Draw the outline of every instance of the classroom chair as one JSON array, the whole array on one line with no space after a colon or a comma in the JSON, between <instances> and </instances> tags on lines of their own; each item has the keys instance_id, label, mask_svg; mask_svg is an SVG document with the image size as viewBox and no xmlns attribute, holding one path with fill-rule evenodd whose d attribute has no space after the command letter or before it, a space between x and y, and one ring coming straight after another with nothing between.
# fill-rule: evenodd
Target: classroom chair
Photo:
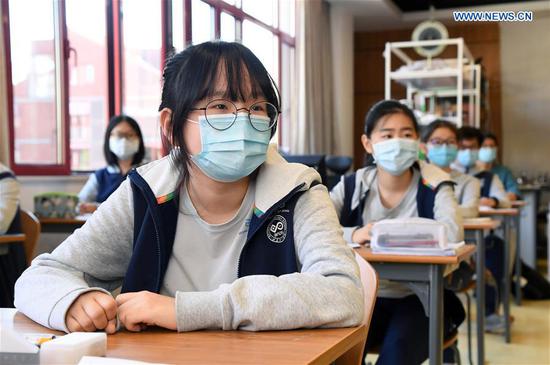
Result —
<instances>
[{"instance_id":1,"label":"classroom chair","mask_svg":"<svg viewBox=\"0 0 550 365\"><path fill-rule=\"evenodd\" d=\"M330 156L326 156L325 160L325 164L328 171L330 171L333 175L327 175L327 180L326 185L330 191L340 180L342 176L348 172L351 167L353 162L353 158L349 156L338 156L332 155Z\"/></svg>"},{"instance_id":2,"label":"classroom chair","mask_svg":"<svg viewBox=\"0 0 550 365\"><path fill-rule=\"evenodd\" d=\"M25 210L20 210L21 228L22 232L26 237L23 243L27 265L29 265L34 257L34 253L39 237L41 229L39 220L32 212Z\"/></svg>"},{"instance_id":3,"label":"classroom chair","mask_svg":"<svg viewBox=\"0 0 550 365\"><path fill-rule=\"evenodd\" d=\"M363 286L364 298L364 309L363 324L367 329L368 332L373 313L377 295L378 283L378 276L376 272L368 262L363 258L359 254L355 253L355 258L359 267L361 280ZM362 352L365 346L366 340L360 344ZM362 359L360 364L364 364L364 359Z\"/></svg>"},{"instance_id":4,"label":"classroom chair","mask_svg":"<svg viewBox=\"0 0 550 365\"><path fill-rule=\"evenodd\" d=\"M363 258L359 254L355 253L355 258L360 270L361 281L363 286L364 296L364 311L363 324L368 329L371 321L377 294L378 284L378 277L376 272L368 262Z\"/></svg>"}]
</instances>

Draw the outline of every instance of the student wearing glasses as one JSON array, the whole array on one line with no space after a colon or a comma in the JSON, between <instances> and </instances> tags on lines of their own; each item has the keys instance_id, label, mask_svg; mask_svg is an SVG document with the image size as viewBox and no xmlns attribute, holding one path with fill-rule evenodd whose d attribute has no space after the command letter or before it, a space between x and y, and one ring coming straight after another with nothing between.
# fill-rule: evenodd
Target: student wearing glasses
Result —
<instances>
[{"instance_id":1,"label":"student wearing glasses","mask_svg":"<svg viewBox=\"0 0 550 365\"><path fill-rule=\"evenodd\" d=\"M143 160L145 153L143 138L139 125L132 117L122 115L112 117L106 130L104 140L103 150L107 166L92 173L84 186L79 193L79 210L81 214L94 212L100 204L104 202L120 185L125 179L131 168L140 164Z\"/></svg>"},{"instance_id":2,"label":"student wearing glasses","mask_svg":"<svg viewBox=\"0 0 550 365\"><path fill-rule=\"evenodd\" d=\"M456 159L458 152L458 130L455 124L444 120L435 120L423 129L423 133L422 142L427 146L427 156L430 163L436 165L449 174L451 178L456 184L454 188L455 195L459 204L459 208L461 213L464 218L472 218L478 216L478 212L480 196L480 182L474 177L451 169L451 165Z\"/></svg>"},{"instance_id":3,"label":"student wearing glasses","mask_svg":"<svg viewBox=\"0 0 550 365\"><path fill-rule=\"evenodd\" d=\"M39 256L16 284L16 307L31 318L46 326L66 331L114 331L117 318L129 331L140 331L149 326L158 326L174 330L222 329L267 330L321 327L342 327L360 325L363 315L362 284L352 250L345 244L334 208L317 172L303 165L287 163L269 143L275 133L280 106L280 97L273 80L259 60L249 49L238 43L207 42L187 48L166 61L160 108L160 125L169 156L137 168L101 206L87 222L52 253ZM113 295L112 291L119 286L123 294Z\"/></svg>"}]
</instances>

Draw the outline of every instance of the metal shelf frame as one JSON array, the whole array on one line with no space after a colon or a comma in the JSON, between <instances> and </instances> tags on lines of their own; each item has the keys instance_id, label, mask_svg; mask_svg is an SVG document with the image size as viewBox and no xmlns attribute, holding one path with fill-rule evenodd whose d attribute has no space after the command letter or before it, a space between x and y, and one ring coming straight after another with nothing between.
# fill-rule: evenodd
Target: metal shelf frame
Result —
<instances>
[{"instance_id":1,"label":"metal shelf frame","mask_svg":"<svg viewBox=\"0 0 550 365\"><path fill-rule=\"evenodd\" d=\"M397 81L405 83L407 91L407 100L410 106L414 108L414 95L432 98L431 108L433 112L435 98L456 96L456 116L447 119L453 120L459 128L463 123L462 117L464 96L468 97L469 115L469 125L480 127L481 81L481 66L476 64L470 51L464 42L463 38L451 38L453 39L418 41L387 42L383 54L385 61L385 99L391 99L391 81ZM392 71L392 56L396 56L408 66L417 61L410 58L402 49L424 46L437 46L439 45L453 46L457 48L456 67L443 70L437 69L418 70L401 72ZM413 87L413 80L424 79L445 78L452 77L456 79L455 88L428 87L424 88ZM431 65L432 57L425 58L427 65ZM464 87L467 81L471 87Z\"/></svg>"}]
</instances>

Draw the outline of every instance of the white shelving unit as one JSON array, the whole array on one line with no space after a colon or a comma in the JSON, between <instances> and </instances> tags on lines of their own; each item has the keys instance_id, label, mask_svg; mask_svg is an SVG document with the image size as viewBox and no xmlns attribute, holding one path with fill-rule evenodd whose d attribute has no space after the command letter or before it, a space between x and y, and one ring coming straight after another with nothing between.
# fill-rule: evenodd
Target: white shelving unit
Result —
<instances>
[{"instance_id":1,"label":"white shelving unit","mask_svg":"<svg viewBox=\"0 0 550 365\"><path fill-rule=\"evenodd\" d=\"M392 81L396 81L407 86L407 100L410 106L415 108L415 96L422 98L432 98L430 105L432 114L437 98L443 98L456 97L456 115L443 117L455 122L458 127L462 126L463 104L464 97L468 97L469 114L469 125L480 127L481 81L481 65L476 65L470 51L465 44L463 38L456 38L452 39L397 42L387 42L384 50L385 66L385 99L392 99L391 91ZM424 58L426 68L418 70L392 70L392 56L396 56L409 67L418 61L410 58L403 50L408 48L438 46L440 45L453 46L457 49L457 57L450 59L440 59ZM442 62L446 62L446 67L442 69L431 68L433 62Z\"/></svg>"}]
</instances>

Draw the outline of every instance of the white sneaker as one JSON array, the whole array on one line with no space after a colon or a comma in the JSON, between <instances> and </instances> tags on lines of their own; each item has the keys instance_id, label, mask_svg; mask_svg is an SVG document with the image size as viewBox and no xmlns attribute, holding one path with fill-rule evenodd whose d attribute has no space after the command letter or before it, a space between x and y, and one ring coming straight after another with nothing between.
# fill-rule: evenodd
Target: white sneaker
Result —
<instances>
[{"instance_id":1,"label":"white sneaker","mask_svg":"<svg viewBox=\"0 0 550 365\"><path fill-rule=\"evenodd\" d=\"M501 334L504 333L505 327L505 322L504 317L495 313L485 317L485 331L491 333Z\"/></svg>"}]
</instances>

